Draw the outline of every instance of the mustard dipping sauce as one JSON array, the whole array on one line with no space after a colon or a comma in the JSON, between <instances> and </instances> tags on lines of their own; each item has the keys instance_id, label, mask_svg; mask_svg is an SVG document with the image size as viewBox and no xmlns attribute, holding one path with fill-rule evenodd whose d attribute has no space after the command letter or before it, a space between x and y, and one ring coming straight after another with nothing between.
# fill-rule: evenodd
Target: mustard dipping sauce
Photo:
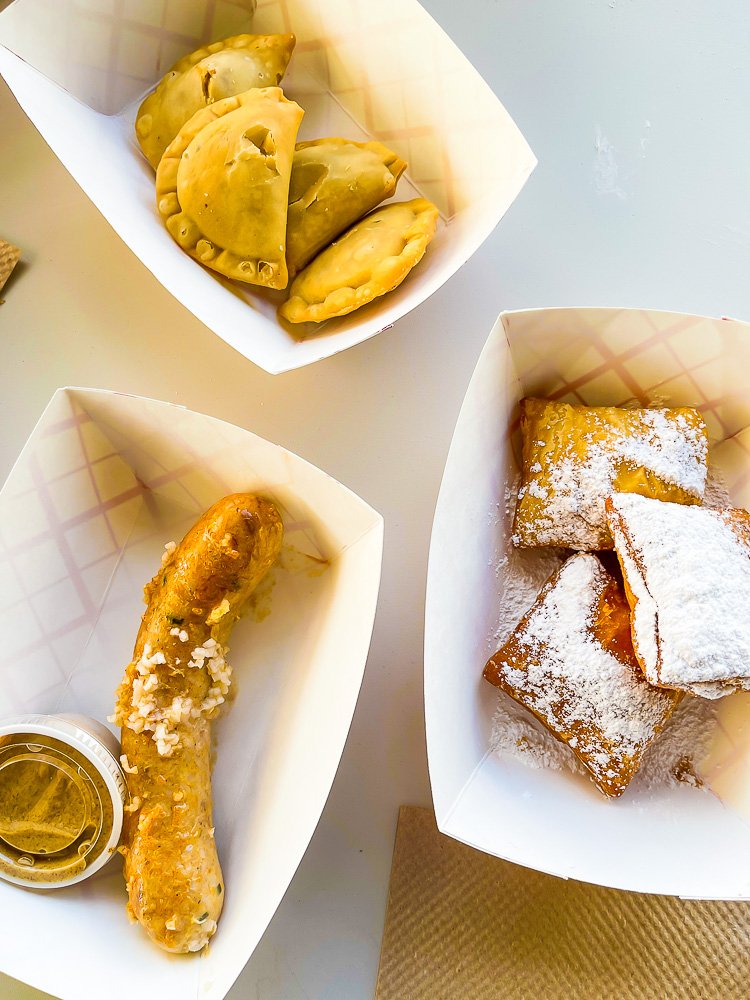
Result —
<instances>
[{"instance_id":1,"label":"mustard dipping sauce","mask_svg":"<svg viewBox=\"0 0 750 1000\"><path fill-rule=\"evenodd\" d=\"M0 737L0 873L28 883L50 883L67 881L85 870L103 853L113 829L114 813L110 794L103 779L94 765L73 747L50 736L30 733L14 733Z\"/></svg>"}]
</instances>

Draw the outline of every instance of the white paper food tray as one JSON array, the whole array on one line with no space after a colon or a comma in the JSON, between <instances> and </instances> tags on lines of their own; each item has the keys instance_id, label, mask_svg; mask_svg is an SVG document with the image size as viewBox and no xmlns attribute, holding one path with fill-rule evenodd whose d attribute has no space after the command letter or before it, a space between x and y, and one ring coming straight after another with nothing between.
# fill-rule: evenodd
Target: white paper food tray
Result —
<instances>
[{"instance_id":1,"label":"white paper food tray","mask_svg":"<svg viewBox=\"0 0 750 1000\"><path fill-rule=\"evenodd\" d=\"M296 368L337 353L386 329L439 288L481 246L518 194L536 162L524 138L488 86L416 0L262 0L251 18L253 0L162 0L152 3L133 0L17 0L0 15L0 72L45 140L119 235L162 284L199 319L243 355L273 374ZM363 309L329 323L305 339L280 325L269 297L221 280L183 253L168 234L156 211L153 172L139 151L132 129L140 100L176 60L206 42L247 30L257 33L294 31L298 42L282 87L306 110L299 139L331 135L380 140L406 159L410 168L397 189L395 201L422 195L437 203L443 221L423 261L398 289Z\"/></svg>"},{"instance_id":2,"label":"white paper food tray","mask_svg":"<svg viewBox=\"0 0 750 1000\"><path fill-rule=\"evenodd\" d=\"M491 723L499 692L480 676L486 660L498 649L494 637L504 590L511 586L503 568L511 544L505 492L518 467L510 431L522 396L531 395L595 405L658 401L700 407L712 438L712 461L720 467L735 505L750 507L750 396L746 385L750 362L750 325L735 321L630 309L546 309L502 314L489 337L471 380L457 423L436 508L429 559L425 646L425 704L430 777L438 825L444 833L505 859L552 874L624 889L701 898L750 899L750 694L735 695L718 703L718 728L702 770L712 791L672 785L640 790L633 786L617 801L607 801L587 779L567 772L533 767L488 751Z\"/></svg>"},{"instance_id":3,"label":"white paper food tray","mask_svg":"<svg viewBox=\"0 0 750 1000\"><path fill-rule=\"evenodd\" d=\"M103 720L113 711L114 693L130 657L143 610L142 588L158 567L165 542L180 539L197 516L223 495L248 489L272 497L282 512L286 530L281 560L260 588L253 613L237 625L230 642L236 698L216 725L217 747L214 781L216 836L225 878L226 902L218 932L204 956L186 959L161 952L125 914L126 897L119 858L81 885L44 894L0 882L1 971L66 1000L131 1000L135 996L157 996L162 1000L222 999L254 949L288 885L314 831L338 766L363 676L377 601L382 553L382 518L353 493L295 455L235 426L164 402L90 389L60 389L54 395L0 493L0 621L5 639L0 657L0 716L33 712L79 712Z\"/></svg>"}]
</instances>

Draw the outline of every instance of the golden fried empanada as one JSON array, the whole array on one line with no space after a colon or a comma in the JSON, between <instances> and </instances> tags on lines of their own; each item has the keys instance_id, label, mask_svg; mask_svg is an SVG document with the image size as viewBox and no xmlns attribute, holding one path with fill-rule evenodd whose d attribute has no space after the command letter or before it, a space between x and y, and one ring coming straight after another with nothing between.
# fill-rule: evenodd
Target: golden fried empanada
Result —
<instances>
[{"instance_id":1,"label":"golden fried empanada","mask_svg":"<svg viewBox=\"0 0 750 1000\"><path fill-rule=\"evenodd\" d=\"M664 502L630 494L617 493L607 499L607 513L632 612L633 646L645 676L654 685L688 691L705 698L718 698L750 685L750 513L737 507L720 510Z\"/></svg>"},{"instance_id":2,"label":"golden fried empanada","mask_svg":"<svg viewBox=\"0 0 750 1000\"><path fill-rule=\"evenodd\" d=\"M195 112L215 102L253 88L275 87L283 77L295 44L295 36L290 34L256 35L242 34L204 47L179 60L141 104L136 118L135 129L138 141L151 166L156 169L165 149Z\"/></svg>"},{"instance_id":3,"label":"golden fried empanada","mask_svg":"<svg viewBox=\"0 0 750 1000\"><path fill-rule=\"evenodd\" d=\"M621 586L594 554L580 553L568 559L543 587L536 601L503 646L485 665L484 676L532 713L558 739L569 746L589 772L598 788L608 796L620 796L638 769L646 749L659 734L680 700L681 694L652 687L642 676L631 643L629 606Z\"/></svg>"},{"instance_id":4,"label":"golden fried empanada","mask_svg":"<svg viewBox=\"0 0 750 1000\"><path fill-rule=\"evenodd\" d=\"M700 412L691 407L635 409L573 405L539 399L523 399L521 404L522 458L522 480L515 518L515 541L522 546L558 546L581 550L612 549L612 540L606 521L605 500L614 491L632 493L685 504L696 504L702 499L706 483L708 442L706 427Z\"/></svg>"},{"instance_id":5,"label":"golden fried empanada","mask_svg":"<svg viewBox=\"0 0 750 1000\"><path fill-rule=\"evenodd\" d=\"M323 138L297 144L292 167L287 228L287 261L290 277L294 277L317 253L364 215L394 193L399 178L408 165L388 148L377 142L359 143L341 138Z\"/></svg>"},{"instance_id":6,"label":"golden fried empanada","mask_svg":"<svg viewBox=\"0 0 750 1000\"><path fill-rule=\"evenodd\" d=\"M289 299L279 307L279 315L292 323L319 322L349 313L397 287L422 257L436 229L439 211L431 202L420 198L408 202L392 203L369 214L318 255L292 282Z\"/></svg>"},{"instance_id":7,"label":"golden fried empanada","mask_svg":"<svg viewBox=\"0 0 750 1000\"><path fill-rule=\"evenodd\" d=\"M163 156L156 173L157 206L170 234L187 253L203 264L231 278L276 289L286 288L288 277L285 259L286 221L290 175L296 136L304 111L295 103L287 100L279 88L254 89L216 103L196 113L182 128Z\"/></svg>"}]
</instances>

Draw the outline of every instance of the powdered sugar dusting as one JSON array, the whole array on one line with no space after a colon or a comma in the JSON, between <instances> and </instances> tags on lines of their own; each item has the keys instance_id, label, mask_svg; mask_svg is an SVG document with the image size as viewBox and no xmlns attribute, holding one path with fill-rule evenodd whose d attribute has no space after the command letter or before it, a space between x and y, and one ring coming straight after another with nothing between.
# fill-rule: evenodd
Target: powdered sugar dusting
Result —
<instances>
[{"instance_id":1,"label":"powdered sugar dusting","mask_svg":"<svg viewBox=\"0 0 750 1000\"><path fill-rule=\"evenodd\" d=\"M633 782L634 788L651 789L659 786L679 783L701 786L700 762L707 754L717 728L717 714L715 705L704 699L688 695L680 703L663 732L647 750L640 769Z\"/></svg>"},{"instance_id":2,"label":"powdered sugar dusting","mask_svg":"<svg viewBox=\"0 0 750 1000\"><path fill-rule=\"evenodd\" d=\"M512 547L499 560L494 568L501 587L501 597L497 615L497 627L490 641L491 653L505 643L524 615L530 610L544 584L562 565L568 553L563 550L543 547L524 549ZM559 741L526 710L502 691L498 691L498 704L492 724L490 747L495 753L518 755L531 767L547 767L557 770L569 769L585 774L584 769L570 749ZM504 512L507 522L512 521L517 500L520 478L517 474L506 486L504 497Z\"/></svg>"},{"instance_id":3,"label":"powdered sugar dusting","mask_svg":"<svg viewBox=\"0 0 750 1000\"><path fill-rule=\"evenodd\" d=\"M554 584L534 609L516 637L525 654L523 670L509 662L504 663L504 675L512 686L523 691L524 697L534 710L564 731L590 730L596 735L588 741L583 731L569 738L569 744L593 755L600 751L602 740L613 743L622 754L635 754L649 741L671 707L671 698L636 680L632 667L620 661L593 637L591 627L596 605L609 577L595 556L580 554L567 561Z\"/></svg>"},{"instance_id":4,"label":"powdered sugar dusting","mask_svg":"<svg viewBox=\"0 0 750 1000\"><path fill-rule=\"evenodd\" d=\"M522 549L511 546L505 555L500 558L494 568L500 587L501 597L496 619L497 627L490 641L490 654L505 642L521 619L532 606L544 584L562 565L569 553L564 550L543 547ZM504 496L505 516L508 522L512 522L517 501L520 477L516 476L506 487Z\"/></svg>"},{"instance_id":5,"label":"powdered sugar dusting","mask_svg":"<svg viewBox=\"0 0 750 1000\"><path fill-rule=\"evenodd\" d=\"M524 545L563 545L583 551L611 547L604 502L617 486L618 477L629 470L645 469L663 483L679 488L698 501L702 498L706 480L707 440L704 422L695 409L632 409L575 407L561 403L526 400L524 428L528 464L519 496L518 535Z\"/></svg>"},{"instance_id":6,"label":"powdered sugar dusting","mask_svg":"<svg viewBox=\"0 0 750 1000\"><path fill-rule=\"evenodd\" d=\"M490 740L490 749L497 754L518 757L528 766L534 768L547 768L558 771L566 770L585 775L585 769L570 748L557 739L527 711L501 690L493 719Z\"/></svg>"},{"instance_id":7,"label":"powdered sugar dusting","mask_svg":"<svg viewBox=\"0 0 750 1000\"><path fill-rule=\"evenodd\" d=\"M706 482L706 486L702 502L703 506L715 509L723 509L731 506L731 502L724 475L716 465L709 463Z\"/></svg>"},{"instance_id":8,"label":"powdered sugar dusting","mask_svg":"<svg viewBox=\"0 0 750 1000\"><path fill-rule=\"evenodd\" d=\"M614 494L611 523L617 529L616 544L631 588L638 599L632 621L637 650L647 677L653 683L689 690L707 697L717 697L750 684L750 515L740 510L719 510L661 502L630 494Z\"/></svg>"},{"instance_id":9,"label":"powdered sugar dusting","mask_svg":"<svg viewBox=\"0 0 750 1000\"><path fill-rule=\"evenodd\" d=\"M522 617L530 609L544 584L562 565L565 555L563 551L549 548L537 549L511 549L508 555L499 562L497 569L502 576L502 596L497 618L497 627L493 637L493 651L505 642Z\"/></svg>"},{"instance_id":10,"label":"powdered sugar dusting","mask_svg":"<svg viewBox=\"0 0 750 1000\"><path fill-rule=\"evenodd\" d=\"M659 654L657 635L657 623L658 611L656 603L653 599L627 544L626 537L617 519L611 517L610 526L615 546L623 573L635 602L631 612L631 631L635 653L649 683L658 684L656 665ZM649 669L648 664L654 665L653 670Z\"/></svg>"},{"instance_id":11,"label":"powdered sugar dusting","mask_svg":"<svg viewBox=\"0 0 750 1000\"><path fill-rule=\"evenodd\" d=\"M707 753L717 725L715 706L711 701L686 695L673 714L663 731L645 751L640 768L630 785L632 791L648 791L684 784L699 787L702 783L697 764ZM500 689L493 718L489 744L491 751L501 757L512 757L533 770L541 768L587 776L587 771L571 749L557 738L526 709ZM501 583L501 600L497 615L497 628L490 641L493 651L505 643L522 618L533 605L542 587L570 554L564 549L544 547L520 549L514 547L494 565L495 575ZM715 465L708 468L703 503L705 507L722 508L729 506L729 496L722 474ZM512 521L518 497L520 476L508 481L504 497L504 512L507 522ZM541 466L537 462L533 472L541 472Z\"/></svg>"},{"instance_id":12,"label":"powdered sugar dusting","mask_svg":"<svg viewBox=\"0 0 750 1000\"><path fill-rule=\"evenodd\" d=\"M676 485L697 498L702 498L705 489L707 466L707 439L703 425L687 419L685 413L677 410L645 409L632 411L637 414L642 427L641 433L625 434L618 440L618 459L627 464L648 469L655 474L664 482Z\"/></svg>"},{"instance_id":13,"label":"powdered sugar dusting","mask_svg":"<svg viewBox=\"0 0 750 1000\"><path fill-rule=\"evenodd\" d=\"M629 786L629 791L647 791L684 784L699 788L702 784L699 763L709 750L717 725L716 708L711 702L687 695L678 706L664 730L648 748L644 754L641 767ZM513 757L532 769L544 769L586 775L586 770L569 747L557 739L526 710L501 691L493 718L490 739L490 749L499 756Z\"/></svg>"},{"instance_id":14,"label":"powdered sugar dusting","mask_svg":"<svg viewBox=\"0 0 750 1000\"><path fill-rule=\"evenodd\" d=\"M620 794L638 767L641 755L671 714L676 695L651 688L643 679L628 648L614 639L627 624L627 609L614 581L595 555L579 553L571 558L545 587L536 602L503 647L487 664L484 676L510 694L543 721L553 733L573 748L603 791L610 795ZM606 646L593 625L597 622L613 630Z\"/></svg>"}]
</instances>

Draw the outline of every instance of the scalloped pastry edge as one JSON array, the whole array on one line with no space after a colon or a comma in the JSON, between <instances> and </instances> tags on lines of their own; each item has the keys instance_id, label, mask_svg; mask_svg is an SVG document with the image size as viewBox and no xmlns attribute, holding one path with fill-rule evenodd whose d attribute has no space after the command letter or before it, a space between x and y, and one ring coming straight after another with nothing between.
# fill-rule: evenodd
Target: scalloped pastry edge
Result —
<instances>
[{"instance_id":1,"label":"scalloped pastry edge","mask_svg":"<svg viewBox=\"0 0 750 1000\"><path fill-rule=\"evenodd\" d=\"M141 135L139 124L146 116L153 117L149 108L154 101L175 78L186 73L204 59L223 51L250 49L255 39L286 39L271 45L265 45L267 49L277 48L283 49L290 44L289 58L277 83L282 79L296 44L296 36L292 33L279 33L257 34L244 33L215 42L194 51L182 57L163 75L154 88L141 102L134 123L134 131L141 150L153 168L157 170L158 164L154 165L143 144L152 135L150 130L146 136ZM219 102L212 101L204 107Z\"/></svg>"},{"instance_id":2,"label":"scalloped pastry edge","mask_svg":"<svg viewBox=\"0 0 750 1000\"><path fill-rule=\"evenodd\" d=\"M289 297L278 309L278 314L290 323L321 322L346 315L397 288L422 258L436 231L439 214L438 209L426 199L419 198L408 202L393 202L394 207L420 202L427 206L416 213L413 220L404 233L405 244L399 255L387 257L375 264L371 280L356 288L347 287L337 289L330 293L320 302L310 303L301 296L294 294L294 282ZM386 211L389 206L374 210L353 225L337 239L342 240L354 229L376 212ZM303 277L307 269L315 266L317 256L295 277L295 282ZM432 224L429 230L418 225L424 217L431 218ZM331 244L320 253L324 253L335 244ZM379 280L375 281L375 274Z\"/></svg>"},{"instance_id":3,"label":"scalloped pastry edge","mask_svg":"<svg viewBox=\"0 0 750 1000\"><path fill-rule=\"evenodd\" d=\"M204 237L195 221L182 211L177 192L177 176L183 153L203 129L214 121L241 108L250 98L262 93L273 98L276 102L299 106L285 97L280 87L252 89L209 105L196 112L185 124L165 151L157 169L156 180L156 198L158 211L169 233L182 250L198 262L224 276L247 283L275 289L283 289L289 284L285 256L277 263L249 257L242 257Z\"/></svg>"}]
</instances>

